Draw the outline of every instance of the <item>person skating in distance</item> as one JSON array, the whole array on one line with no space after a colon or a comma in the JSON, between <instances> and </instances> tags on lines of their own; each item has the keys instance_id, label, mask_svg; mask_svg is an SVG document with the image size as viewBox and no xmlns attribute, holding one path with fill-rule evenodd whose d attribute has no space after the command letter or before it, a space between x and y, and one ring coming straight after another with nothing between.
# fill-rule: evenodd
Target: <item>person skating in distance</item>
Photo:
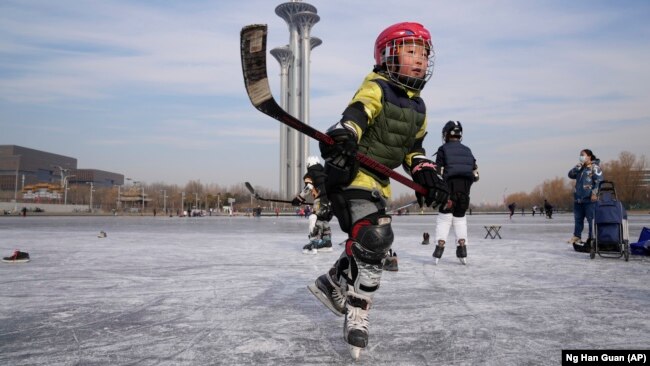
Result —
<instances>
[{"instance_id":1,"label":"person skating in distance","mask_svg":"<svg viewBox=\"0 0 650 366\"><path fill-rule=\"evenodd\" d=\"M444 144L439 147L436 154L436 163L441 170L449 191L449 199L446 205L441 205L436 220L436 245L433 255L436 265L443 254L450 229L453 226L456 239L456 255L462 264L467 264L467 245L468 241L466 212L470 203L470 190L473 183L479 180L479 175L476 160L470 148L461 143L463 135L463 128L461 123L457 121L448 121L442 129L442 137Z\"/></svg>"},{"instance_id":2,"label":"person skating in distance","mask_svg":"<svg viewBox=\"0 0 650 366\"><path fill-rule=\"evenodd\" d=\"M303 190L292 200L292 206L300 206L306 202L306 197L311 195L314 200L313 205L313 210L309 217L309 233L308 235L309 243L303 247L303 253L308 254L316 254L319 252L332 252L331 231L329 222L333 216L329 202L326 195L325 184L326 177L323 166L320 160L317 156L310 156L307 160L307 173L303 176L304 186Z\"/></svg>"}]
</instances>

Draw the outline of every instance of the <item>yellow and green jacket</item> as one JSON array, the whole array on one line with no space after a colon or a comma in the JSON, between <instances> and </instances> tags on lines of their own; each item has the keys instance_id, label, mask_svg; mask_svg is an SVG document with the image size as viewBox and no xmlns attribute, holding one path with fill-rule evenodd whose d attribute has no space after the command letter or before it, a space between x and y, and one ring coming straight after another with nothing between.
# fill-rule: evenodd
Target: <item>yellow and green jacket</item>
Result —
<instances>
[{"instance_id":1,"label":"yellow and green jacket","mask_svg":"<svg viewBox=\"0 0 650 366\"><path fill-rule=\"evenodd\" d=\"M393 83L379 73L370 72L348 105L362 105L367 119L359 118L352 120L342 121L348 126L352 126L356 132L358 139L359 151L373 159L393 169L403 165L410 172L413 157L419 155L426 155L422 143L426 133L427 124L425 103L419 96L419 92L404 88ZM347 189L377 190L386 198L391 198L391 191L389 178L378 174L362 166Z\"/></svg>"}]
</instances>

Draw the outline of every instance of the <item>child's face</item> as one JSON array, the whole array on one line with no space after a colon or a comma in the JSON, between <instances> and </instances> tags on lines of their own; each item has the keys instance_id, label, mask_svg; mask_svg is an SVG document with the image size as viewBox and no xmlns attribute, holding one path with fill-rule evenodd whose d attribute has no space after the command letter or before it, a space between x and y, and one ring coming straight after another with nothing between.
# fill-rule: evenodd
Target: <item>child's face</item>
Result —
<instances>
[{"instance_id":1,"label":"child's face","mask_svg":"<svg viewBox=\"0 0 650 366\"><path fill-rule=\"evenodd\" d=\"M429 53L428 48L420 41L409 40L399 47L397 53L399 60L400 67L398 73L411 77L418 78L424 78L428 65L428 55Z\"/></svg>"}]
</instances>

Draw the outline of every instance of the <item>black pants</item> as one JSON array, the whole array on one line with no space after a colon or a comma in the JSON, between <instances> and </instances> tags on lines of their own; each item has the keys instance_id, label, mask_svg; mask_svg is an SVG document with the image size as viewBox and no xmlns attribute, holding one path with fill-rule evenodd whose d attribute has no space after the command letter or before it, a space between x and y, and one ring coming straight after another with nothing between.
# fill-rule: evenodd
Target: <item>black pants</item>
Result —
<instances>
[{"instance_id":1,"label":"black pants","mask_svg":"<svg viewBox=\"0 0 650 366\"><path fill-rule=\"evenodd\" d=\"M454 217L464 217L467 210L468 210L470 202L470 191L473 180L465 177L452 177L446 181L449 191L449 198L452 202L452 207L446 207L449 205L441 205L439 211L441 213L452 213Z\"/></svg>"}]
</instances>

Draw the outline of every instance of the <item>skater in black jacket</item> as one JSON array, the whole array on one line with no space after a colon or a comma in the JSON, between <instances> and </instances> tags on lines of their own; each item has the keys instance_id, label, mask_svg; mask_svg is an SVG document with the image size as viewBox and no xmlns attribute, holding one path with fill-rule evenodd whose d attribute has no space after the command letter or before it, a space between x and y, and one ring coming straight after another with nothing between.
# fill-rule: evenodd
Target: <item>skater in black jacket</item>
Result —
<instances>
[{"instance_id":1,"label":"skater in black jacket","mask_svg":"<svg viewBox=\"0 0 650 366\"><path fill-rule=\"evenodd\" d=\"M514 213L516 207L516 203L514 202L513 202L509 204L508 207L510 213L509 214L509 219L511 220Z\"/></svg>"},{"instance_id":2,"label":"skater in black jacket","mask_svg":"<svg viewBox=\"0 0 650 366\"><path fill-rule=\"evenodd\" d=\"M553 207L545 198L544 203L544 209L546 216L546 218L550 219L552 218L553 208Z\"/></svg>"}]
</instances>

